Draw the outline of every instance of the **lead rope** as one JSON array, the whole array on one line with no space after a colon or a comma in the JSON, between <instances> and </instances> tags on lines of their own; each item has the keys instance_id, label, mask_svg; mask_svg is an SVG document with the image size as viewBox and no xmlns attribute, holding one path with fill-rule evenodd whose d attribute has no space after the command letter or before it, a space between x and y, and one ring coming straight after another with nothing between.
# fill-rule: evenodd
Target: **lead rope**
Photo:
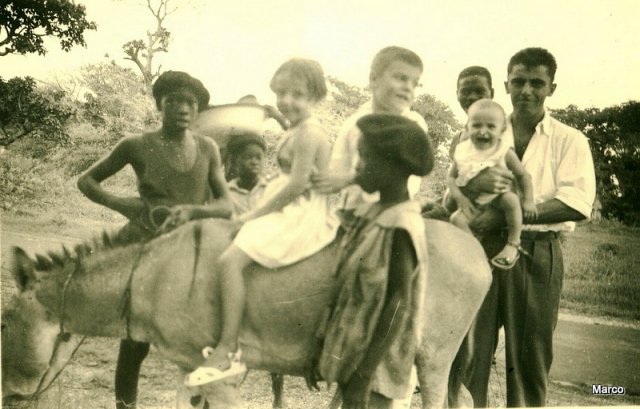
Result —
<instances>
[{"instance_id":1,"label":"lead rope","mask_svg":"<svg viewBox=\"0 0 640 409\"><path fill-rule=\"evenodd\" d=\"M126 286L121 299L120 306L120 318L126 320L125 328L126 334L126 339L131 339L131 333L130 326L131 328L132 292L131 288L135 270L137 269L146 248L146 241L143 241L140 245L140 249L137 254L130 271ZM169 212L170 208L166 206L157 206L149 211L149 220L154 229L152 237L157 237L162 223L159 226L155 221L154 214L158 211L165 211Z\"/></svg>"},{"instance_id":2,"label":"lead rope","mask_svg":"<svg viewBox=\"0 0 640 409\"><path fill-rule=\"evenodd\" d=\"M144 242L140 244L140 249L137 253L136 257L133 263L131 268L126 286L121 299L120 308L121 311L120 318L126 320L125 328L126 332L126 339L131 339L130 333L131 313L132 306L131 303L131 289L134 273L138 266L145 250L146 243Z\"/></svg>"},{"instance_id":3,"label":"lead rope","mask_svg":"<svg viewBox=\"0 0 640 409\"><path fill-rule=\"evenodd\" d=\"M66 293L70 283L75 274L80 268L80 260L78 257L75 267L64 282L59 303L59 313L60 321L59 326L60 330L56 337L52 355L49 361L48 367L40 380L37 388L32 397L36 399L43 393L47 391L67 365L85 340L87 336L83 336L72 352L69 358L56 374L53 377L46 387L42 387L50 371L55 359L59 348L62 343L70 341L71 334L66 332L64 329L64 323L66 300Z\"/></svg>"}]
</instances>

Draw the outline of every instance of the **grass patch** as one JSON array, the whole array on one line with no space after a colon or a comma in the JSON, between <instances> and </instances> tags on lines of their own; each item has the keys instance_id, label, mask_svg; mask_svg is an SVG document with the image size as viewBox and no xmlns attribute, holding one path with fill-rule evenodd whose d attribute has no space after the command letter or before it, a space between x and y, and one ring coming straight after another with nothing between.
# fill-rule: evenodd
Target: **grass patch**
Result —
<instances>
[{"instance_id":1,"label":"grass patch","mask_svg":"<svg viewBox=\"0 0 640 409\"><path fill-rule=\"evenodd\" d=\"M565 268L564 286L561 302L561 307L588 315L605 316L630 320L640 320L640 281L638 277L637 256L640 252L640 229L609 222L594 224L579 225L575 232L569 235L563 245Z\"/></svg>"}]
</instances>

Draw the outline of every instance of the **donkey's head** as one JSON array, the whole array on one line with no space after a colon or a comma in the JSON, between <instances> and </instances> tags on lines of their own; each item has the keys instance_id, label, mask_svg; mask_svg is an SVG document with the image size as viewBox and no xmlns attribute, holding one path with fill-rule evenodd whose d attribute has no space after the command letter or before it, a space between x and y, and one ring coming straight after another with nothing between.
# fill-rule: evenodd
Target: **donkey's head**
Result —
<instances>
[{"instance_id":1,"label":"donkey's head","mask_svg":"<svg viewBox=\"0 0 640 409\"><path fill-rule=\"evenodd\" d=\"M29 396L48 386L70 357L77 343L64 338L57 342L60 332L59 320L54 309L44 306L40 301L38 295L44 285L51 285L51 281L54 277L50 271L38 271L42 263L33 262L21 248L14 248L11 270L17 287L17 292L3 309L2 316L2 385L3 397L12 395Z\"/></svg>"}]
</instances>

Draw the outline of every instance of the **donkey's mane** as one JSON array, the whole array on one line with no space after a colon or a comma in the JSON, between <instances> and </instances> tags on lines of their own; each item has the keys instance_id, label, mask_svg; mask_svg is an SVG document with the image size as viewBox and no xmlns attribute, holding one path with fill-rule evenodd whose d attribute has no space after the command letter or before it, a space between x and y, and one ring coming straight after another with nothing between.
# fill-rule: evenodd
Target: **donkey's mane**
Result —
<instances>
[{"instance_id":1,"label":"donkey's mane","mask_svg":"<svg viewBox=\"0 0 640 409\"><path fill-rule=\"evenodd\" d=\"M56 268L62 268L72 263L78 266L85 257L99 251L129 246L134 243L125 241L119 238L116 233L110 233L104 230L102 234L74 246L72 251L63 245L62 250L58 251L50 251L45 254L36 254L34 264L36 269L42 271L50 271Z\"/></svg>"}]
</instances>

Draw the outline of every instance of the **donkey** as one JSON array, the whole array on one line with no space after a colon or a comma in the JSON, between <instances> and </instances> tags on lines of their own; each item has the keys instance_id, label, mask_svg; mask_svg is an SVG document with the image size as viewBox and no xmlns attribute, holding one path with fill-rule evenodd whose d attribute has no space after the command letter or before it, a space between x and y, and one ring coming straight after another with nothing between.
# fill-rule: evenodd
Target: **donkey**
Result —
<instances>
[{"instance_id":1,"label":"donkey","mask_svg":"<svg viewBox=\"0 0 640 409\"><path fill-rule=\"evenodd\" d=\"M211 271L216 259L231 241L232 225L227 220L211 219L191 222L150 242L125 245L113 243L107 234L100 243L78 245L75 250L31 259L20 248L14 248L14 261L11 268L18 290L2 313L2 396L36 394L54 378L73 343L66 341L71 333L87 336L128 338L150 343L182 372L191 371L203 361L201 351L205 345L216 345L220 331L220 309L216 271ZM315 332L323 311L335 292L334 269L338 244L333 243L313 256L286 268L270 270L254 265L246 270L247 304L240 339L243 357L249 368L303 377L316 343ZM454 357L490 285L491 272L482 248L473 237L444 222L425 219L429 259L423 340L416 358L423 408L445 406L448 373ZM195 390L178 389L177 408L191 408L191 402L204 401L190 397L204 395L212 407L240 407L238 388L218 385Z\"/></svg>"}]
</instances>

